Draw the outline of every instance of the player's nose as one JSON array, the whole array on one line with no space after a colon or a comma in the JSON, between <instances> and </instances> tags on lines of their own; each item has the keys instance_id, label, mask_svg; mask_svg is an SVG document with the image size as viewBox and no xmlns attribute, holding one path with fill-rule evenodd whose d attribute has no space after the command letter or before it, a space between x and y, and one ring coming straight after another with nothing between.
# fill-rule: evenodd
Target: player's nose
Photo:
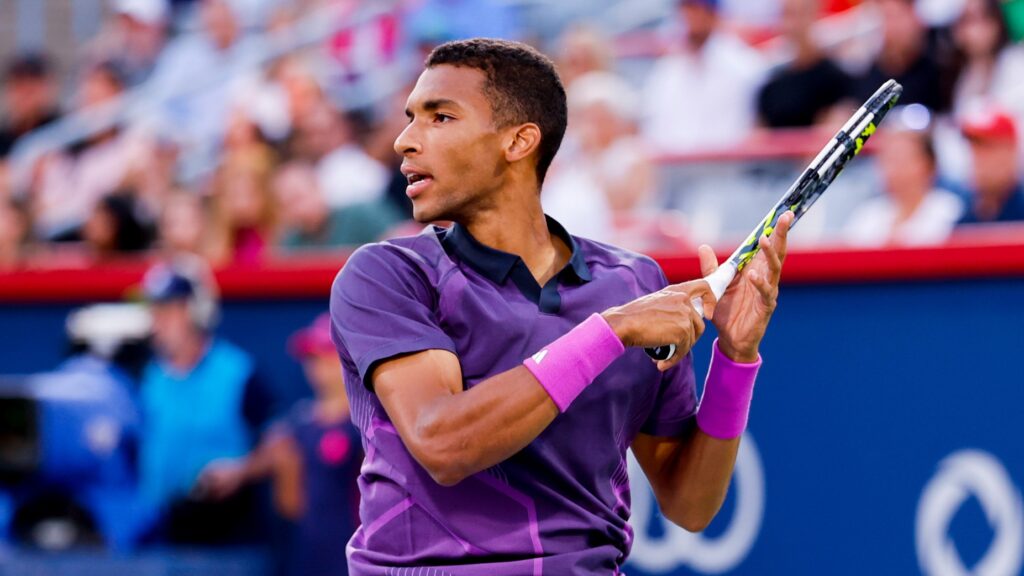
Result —
<instances>
[{"instance_id":1,"label":"player's nose","mask_svg":"<svg viewBox=\"0 0 1024 576\"><path fill-rule=\"evenodd\" d=\"M414 122L407 125L403 131L399 134L394 143L394 150L400 155L405 156L411 154L419 153L422 149L419 138L417 136Z\"/></svg>"}]
</instances>

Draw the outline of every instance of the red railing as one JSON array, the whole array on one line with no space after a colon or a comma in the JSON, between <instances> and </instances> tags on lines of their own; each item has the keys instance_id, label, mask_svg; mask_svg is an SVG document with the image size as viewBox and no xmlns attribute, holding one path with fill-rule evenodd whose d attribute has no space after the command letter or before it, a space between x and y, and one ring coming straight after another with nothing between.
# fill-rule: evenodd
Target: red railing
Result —
<instances>
[{"instance_id":1,"label":"red railing","mask_svg":"<svg viewBox=\"0 0 1024 576\"><path fill-rule=\"evenodd\" d=\"M875 282L943 280L947 279L1024 277L1024 226L989 226L959 233L942 246L877 250L854 249L839 247L793 248L786 262L782 281L788 284L867 283ZM132 297L146 268L146 262L132 261L81 267L33 268L0 274L0 304L42 302L117 300ZM216 274L222 295L229 299L259 299L326 298L335 275L345 262L346 253L337 252L271 261L260 267L236 267L221 269ZM673 282L691 279L699 274L698 261L694 253L653 254ZM728 251L719 252L720 258L727 257Z\"/></svg>"}]
</instances>

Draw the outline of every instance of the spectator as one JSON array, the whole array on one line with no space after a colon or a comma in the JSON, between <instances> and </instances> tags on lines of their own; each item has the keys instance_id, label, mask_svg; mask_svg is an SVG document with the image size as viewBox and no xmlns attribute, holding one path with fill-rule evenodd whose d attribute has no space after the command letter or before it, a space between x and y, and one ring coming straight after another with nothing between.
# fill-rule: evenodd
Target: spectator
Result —
<instances>
[{"instance_id":1,"label":"spectator","mask_svg":"<svg viewBox=\"0 0 1024 576\"><path fill-rule=\"evenodd\" d=\"M278 61L271 72L271 81L282 88L286 96L289 127L294 131L302 119L310 117L315 109L324 99L324 93L317 79L309 70L307 65L300 59L293 57L286 57Z\"/></svg>"},{"instance_id":2,"label":"spectator","mask_svg":"<svg viewBox=\"0 0 1024 576\"><path fill-rule=\"evenodd\" d=\"M178 189L168 195L159 218L158 230L160 246L170 258L182 255L203 256L207 251L207 223L209 219L206 208L198 195L187 190Z\"/></svg>"},{"instance_id":3,"label":"spectator","mask_svg":"<svg viewBox=\"0 0 1024 576\"><path fill-rule=\"evenodd\" d=\"M139 85L149 78L166 41L166 31L169 13L167 0L113 0L111 17L90 46L86 47L86 59L88 63L113 62L122 72L126 85L131 87Z\"/></svg>"},{"instance_id":4,"label":"spectator","mask_svg":"<svg viewBox=\"0 0 1024 576\"><path fill-rule=\"evenodd\" d=\"M82 229L82 237L93 257L99 260L103 260L148 249L152 240L152 234L149 225L140 217L137 203L133 197L124 193L105 196L98 201Z\"/></svg>"},{"instance_id":5,"label":"spectator","mask_svg":"<svg viewBox=\"0 0 1024 576\"><path fill-rule=\"evenodd\" d=\"M206 499L195 483L202 469L213 460L245 456L252 447L255 436L268 419L272 404L267 393L256 379L253 361L247 353L213 334L218 314L213 280L199 261L181 259L151 268L144 277L142 291L152 311L155 358L144 369L140 390L143 421L140 448L140 488L143 505L158 519L159 532L173 542L225 542L244 537L250 510L250 495L242 494L223 500Z\"/></svg>"},{"instance_id":6,"label":"spectator","mask_svg":"<svg viewBox=\"0 0 1024 576\"><path fill-rule=\"evenodd\" d=\"M340 120L336 111L325 98L322 94L317 94L302 112L295 117L294 128L287 146L287 154L290 159L298 159L307 161L317 164L330 152L342 145L344 136L340 126Z\"/></svg>"},{"instance_id":7,"label":"spectator","mask_svg":"<svg viewBox=\"0 0 1024 576\"><path fill-rule=\"evenodd\" d=\"M298 527L293 573L302 576L342 576L348 573L344 545L354 532L357 524L358 496L357 482L362 455L360 434L352 424L339 358L331 340L329 314L323 313L313 324L292 336L291 351L301 362L308 381L315 393L315 400L298 403L282 421L269 432L257 448L245 458L212 462L203 472L201 481L212 496L222 498L230 496L247 483L269 476L273 479L276 508L282 516L297 521Z\"/></svg>"},{"instance_id":8,"label":"spectator","mask_svg":"<svg viewBox=\"0 0 1024 576\"><path fill-rule=\"evenodd\" d=\"M412 203L406 194L408 179L401 171L402 157L394 152L394 142L409 121L402 112L412 87L407 86L397 90L381 102L379 107L380 111L376 121L365 138L366 153L388 169L390 175L384 194L387 203L396 210L402 219L412 221Z\"/></svg>"},{"instance_id":9,"label":"spectator","mask_svg":"<svg viewBox=\"0 0 1024 576\"><path fill-rule=\"evenodd\" d=\"M884 195L869 200L853 213L845 229L846 240L851 244L861 246L906 245L918 245L939 243L946 239L963 213L963 202L957 195L936 184L936 157L929 134L925 131L905 129L896 130L890 129L881 141L881 148L877 156L884 187Z\"/></svg>"},{"instance_id":10,"label":"spectator","mask_svg":"<svg viewBox=\"0 0 1024 576\"><path fill-rule=\"evenodd\" d=\"M879 54L855 85L855 100L860 103L866 100L886 81L892 77L904 87L900 102L901 106L918 102L933 111L945 111L949 105L942 96L939 67L934 50L929 44L928 32L924 23L915 11L914 0L874 0L875 8L879 11L882 24L882 45Z\"/></svg>"},{"instance_id":11,"label":"spectator","mask_svg":"<svg viewBox=\"0 0 1024 576\"><path fill-rule=\"evenodd\" d=\"M962 122L961 129L970 146L973 172L970 206L959 223L966 223L1020 221L1024 220L1024 185L1021 180L1021 165L1019 153L1019 134L1013 117L996 107L969 114Z\"/></svg>"},{"instance_id":12,"label":"spectator","mask_svg":"<svg viewBox=\"0 0 1024 576\"><path fill-rule=\"evenodd\" d=\"M29 234L29 224L26 212L18 202L9 198L0 198L0 271L8 271L18 268L22 263L25 256L25 249Z\"/></svg>"},{"instance_id":13,"label":"spectator","mask_svg":"<svg viewBox=\"0 0 1024 576\"><path fill-rule=\"evenodd\" d=\"M276 230L276 208L270 185L274 165L270 154L264 151L251 150L247 152L229 155L217 172L212 198L211 261L217 265L234 264L251 265L258 264L265 255L266 248L274 243Z\"/></svg>"},{"instance_id":14,"label":"spectator","mask_svg":"<svg viewBox=\"0 0 1024 576\"><path fill-rule=\"evenodd\" d=\"M766 84L761 88L758 98L758 108L760 119L766 126L774 128L811 126L829 117L838 107L847 108L852 90L851 79L833 60L825 55L812 36L812 26L819 14L820 3L816 0L783 0L782 5L781 30L789 47L792 59L785 65L775 70Z\"/></svg>"},{"instance_id":15,"label":"spectator","mask_svg":"<svg viewBox=\"0 0 1024 576\"><path fill-rule=\"evenodd\" d=\"M953 26L953 34L956 50L954 66L955 83L953 89L953 113L962 117L974 107L994 103L1015 111L1019 119L1024 116L1024 55L1024 47L1010 44L1009 31L998 0L966 0L962 13Z\"/></svg>"},{"instance_id":16,"label":"spectator","mask_svg":"<svg viewBox=\"0 0 1024 576\"><path fill-rule=\"evenodd\" d=\"M643 133L650 142L661 149L680 151L731 145L746 138L753 127L756 113L756 95L765 75L765 67L759 55L739 39L721 29L718 13L718 0L677 0L686 24L686 32L676 51L659 59L655 64L645 85L641 109L647 113L643 126Z\"/></svg>"},{"instance_id":17,"label":"spectator","mask_svg":"<svg viewBox=\"0 0 1024 576\"><path fill-rule=\"evenodd\" d=\"M201 171L218 156L235 87L247 71L257 48L255 41L243 36L238 14L231 0L199 0L201 28L200 33L183 35L168 45L156 66L149 88L151 97L162 104L161 132L169 138L175 138L190 155L182 161L191 166L187 170Z\"/></svg>"},{"instance_id":18,"label":"spectator","mask_svg":"<svg viewBox=\"0 0 1024 576\"><path fill-rule=\"evenodd\" d=\"M8 116L0 127L0 161L8 156L17 140L29 132L53 121L59 117L56 102L57 91L50 62L46 56L35 54L19 56L8 65L3 78L3 106Z\"/></svg>"},{"instance_id":19,"label":"spectator","mask_svg":"<svg viewBox=\"0 0 1024 576\"><path fill-rule=\"evenodd\" d=\"M576 153L557 163L545 185L542 197L545 211L559 221L573 234L601 241L612 242L616 237L616 216L623 217L641 211L652 200L655 184L654 169L643 143L636 137L637 95L624 80L608 72L593 72L579 78L570 88L567 96L573 140L579 145Z\"/></svg>"},{"instance_id":20,"label":"spectator","mask_svg":"<svg viewBox=\"0 0 1024 576\"><path fill-rule=\"evenodd\" d=\"M0 158L0 201L4 201L11 198L13 195L11 178L10 173L10 168L4 160Z\"/></svg>"},{"instance_id":21,"label":"spectator","mask_svg":"<svg viewBox=\"0 0 1024 576\"><path fill-rule=\"evenodd\" d=\"M32 213L37 236L44 240L80 240L80 228L100 198L120 189L131 172L136 144L115 126L94 134L62 151L44 158L41 165L41 177L32 197ZM84 75L76 98L78 111L86 122L102 114L101 107L111 103L122 94L124 86L119 70L112 63L103 63L87 71Z\"/></svg>"},{"instance_id":22,"label":"spectator","mask_svg":"<svg viewBox=\"0 0 1024 576\"><path fill-rule=\"evenodd\" d=\"M385 166L367 154L358 140L350 120L331 108L325 101L316 113L325 123L321 130L332 130L336 145L319 162L317 167L319 185L331 207L337 209L356 204L382 200L391 175Z\"/></svg>"},{"instance_id":23,"label":"spectator","mask_svg":"<svg viewBox=\"0 0 1024 576\"><path fill-rule=\"evenodd\" d=\"M559 74L566 88L569 89L576 79L591 72L606 71L610 69L613 56L611 52L611 42L593 26L582 24L571 24L562 32L559 42L559 54L557 59Z\"/></svg>"},{"instance_id":24,"label":"spectator","mask_svg":"<svg viewBox=\"0 0 1024 576\"><path fill-rule=\"evenodd\" d=\"M176 168L181 151L175 143L165 139L157 139L150 144L144 141L139 148L143 153L139 154L137 161L133 159L131 169L126 178L124 187L132 191L139 203L139 208L149 221L156 222L163 210L163 205L175 188Z\"/></svg>"},{"instance_id":25,"label":"spectator","mask_svg":"<svg viewBox=\"0 0 1024 576\"><path fill-rule=\"evenodd\" d=\"M402 219L400 213L384 200L355 204L339 209L330 209L319 188L315 170L311 165L300 162L292 162L282 167L275 176L273 185L277 203L280 207L282 231L279 245L286 250L335 247L357 245L377 240Z\"/></svg>"},{"instance_id":26,"label":"spectator","mask_svg":"<svg viewBox=\"0 0 1024 576\"><path fill-rule=\"evenodd\" d=\"M476 37L486 37L519 40L523 35L514 6L499 0L412 0L408 5L404 25L411 36L421 42L436 44L446 41Z\"/></svg>"},{"instance_id":27,"label":"spectator","mask_svg":"<svg viewBox=\"0 0 1024 576\"><path fill-rule=\"evenodd\" d=\"M225 120L225 135L223 143L223 148L226 154L230 155L235 153L264 155L273 153L270 142L258 124L252 119L244 108L240 106L231 110Z\"/></svg>"}]
</instances>

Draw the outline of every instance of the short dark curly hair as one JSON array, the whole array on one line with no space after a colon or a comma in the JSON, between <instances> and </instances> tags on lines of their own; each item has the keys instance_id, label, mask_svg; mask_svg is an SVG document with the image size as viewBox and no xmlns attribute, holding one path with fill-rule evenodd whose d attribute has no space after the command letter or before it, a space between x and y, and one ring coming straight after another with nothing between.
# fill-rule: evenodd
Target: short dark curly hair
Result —
<instances>
[{"instance_id":1,"label":"short dark curly hair","mask_svg":"<svg viewBox=\"0 0 1024 576\"><path fill-rule=\"evenodd\" d=\"M435 48L426 59L425 66L429 68L441 65L461 66L481 70L486 76L483 91L490 101L495 123L500 128L524 122L534 122L540 127L541 135L536 172L538 184L542 184L547 171L561 144L567 125L567 107L565 90L552 61L534 48L520 42L482 38L446 42Z\"/></svg>"}]
</instances>

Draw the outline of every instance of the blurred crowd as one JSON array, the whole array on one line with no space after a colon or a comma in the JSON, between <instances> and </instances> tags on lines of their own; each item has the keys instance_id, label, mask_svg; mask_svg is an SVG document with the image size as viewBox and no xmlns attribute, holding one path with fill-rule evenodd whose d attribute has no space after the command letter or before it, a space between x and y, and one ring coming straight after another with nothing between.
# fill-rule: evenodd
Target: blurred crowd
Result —
<instances>
[{"instance_id":1,"label":"blurred crowd","mask_svg":"<svg viewBox=\"0 0 1024 576\"><path fill-rule=\"evenodd\" d=\"M665 21L651 32L658 46L641 66L627 65L617 54L617 42L596 25L571 24L551 39L530 36L510 3L495 1L405 0L361 18L375 3L358 0L109 0L105 26L62 74L44 53L19 54L4 66L0 123L0 270L40 264L89 264L133 254L197 254L216 266L251 265L303 250L352 246L415 229L392 144L404 121L401 108L426 51L440 41L478 34L533 40L555 58L566 84L570 107L569 133L544 188L544 206L575 234L646 249L690 246L685 217L663 210L685 185L667 181L661 169L669 156L677 161L754 142L770 149L772 130L834 129L888 77L903 83L902 114L894 114L879 141L879 186L872 198L847 215L838 236L857 245L942 242L959 224L1024 219L1019 126L1024 118L1024 25L1020 0L865 0L861 2L775 0L755 11L769 16L769 41L752 46L754 36L734 22L744 2L675 0ZM873 23L872 33L833 43L822 31L842 18ZM331 32L312 42L292 42L311 15L334 24Z\"/></svg>"},{"instance_id":2,"label":"blurred crowd","mask_svg":"<svg viewBox=\"0 0 1024 576\"><path fill-rule=\"evenodd\" d=\"M672 182L663 169L667 162L701 162L733 150L769 149L781 131L804 131L816 143L830 135L885 79L896 78L906 91L874 141L877 188L843 218L835 236L857 247L941 243L960 226L1024 220L1021 131L1024 127L1024 2L1017 0L742 1L673 0L667 20L648 32L654 47L640 58L620 55L621 43L594 24L573 23L552 38L532 37L511 3L498 0L410 0L388 3L353 0L109 0L105 25L66 71L44 53L19 54L3 66L0 130L0 270L53 265L83 265L134 257L161 260L146 276L141 292L149 308L145 329L154 353L127 385L125 429L138 429L130 476L133 516L114 506L96 506L97 514L114 511L108 533L129 517L126 540L184 543L234 542L255 525L252 486L271 478L273 510L296 524L296 574L344 573L337 545L353 528L359 451L326 318L322 316L291 339L292 354L303 365L314 399L282 408L260 376L251 354L215 335L216 299L207 267L252 266L304 252L344 248L416 230L393 142L406 121L401 109L427 50L440 41L483 34L533 41L554 57L568 91L569 131L544 185L544 207L574 234L642 249L692 248L686 215L668 210L671 195L687 193L687 182ZM738 25L745 5L768 17L768 35ZM848 29L864 19L871 32L835 42L821 32ZM94 360L70 362L59 370L79 375L99 370ZM306 29L310 18L329 24L323 37ZM728 206L730 189L715 190Z\"/></svg>"},{"instance_id":3,"label":"blurred crowd","mask_svg":"<svg viewBox=\"0 0 1024 576\"><path fill-rule=\"evenodd\" d=\"M340 361L332 340L329 315L325 310L286 339L289 355L301 365L303 378L285 382L269 379L266 362L217 332L220 315L217 285L208 265L200 257L181 255L150 267L137 288L139 302L90 305L71 312L67 322L70 356L47 372L0 378L0 551L11 546L53 552L104 548L119 553L182 547L266 548L272 561L265 574L342 576L347 573L344 546L358 524L358 477L363 455L358 431L351 422Z\"/></svg>"},{"instance_id":4,"label":"blurred crowd","mask_svg":"<svg viewBox=\"0 0 1024 576\"><path fill-rule=\"evenodd\" d=\"M581 28L568 31L563 39L571 118L567 149L560 154L545 192L548 209L581 234L646 249L670 246L663 237L651 242L651 232L665 234L664 188L677 195L688 194L688 182L657 182L657 162L715 163L732 150L771 151L778 135L803 130L809 139L823 143L884 82L892 77L905 88L898 108L887 118L877 139L877 183L861 204L835 220L843 222L818 238L860 246L911 245L943 242L960 225L1024 220L1024 189L1021 178L1024 156L1019 127L1024 119L1024 51L1021 21L1011 30L1015 3L996 0L958 0L947 2L947 22L926 22L923 3L910 0L873 0L860 3L856 18L843 13L829 17L827 4L816 0L779 0L776 39L760 49L751 46L717 0L681 0L676 3L679 26L670 28L662 43L662 55L653 62L636 89L614 71L614 62L595 32ZM830 43L822 34L833 21L867 17L875 25L871 34ZM727 178L713 192L719 212L730 212L742 197ZM674 228L685 230L686 213Z\"/></svg>"}]
</instances>

